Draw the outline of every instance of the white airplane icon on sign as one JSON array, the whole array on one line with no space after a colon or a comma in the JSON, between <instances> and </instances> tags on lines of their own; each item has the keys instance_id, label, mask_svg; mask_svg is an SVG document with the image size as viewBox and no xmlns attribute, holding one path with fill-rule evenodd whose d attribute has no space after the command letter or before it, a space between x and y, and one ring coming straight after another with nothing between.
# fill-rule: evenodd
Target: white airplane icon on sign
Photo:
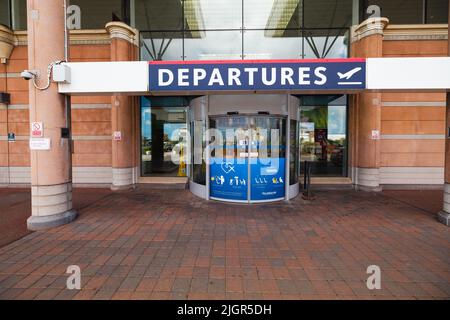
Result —
<instances>
[{"instance_id":1,"label":"white airplane icon on sign","mask_svg":"<svg viewBox=\"0 0 450 320\"><path fill-rule=\"evenodd\" d=\"M361 67L357 67L353 69L344 74L339 72L337 73L340 79L344 79L348 80L355 74L361 70L363 69Z\"/></svg>"},{"instance_id":2,"label":"white airplane icon on sign","mask_svg":"<svg viewBox=\"0 0 450 320\"><path fill-rule=\"evenodd\" d=\"M357 67L345 73L338 72L337 75L338 75L340 80L350 80L353 75L362 70L362 68L361 67ZM363 83L361 82L356 82L342 81L337 83L339 84L337 85L359 85Z\"/></svg>"}]
</instances>

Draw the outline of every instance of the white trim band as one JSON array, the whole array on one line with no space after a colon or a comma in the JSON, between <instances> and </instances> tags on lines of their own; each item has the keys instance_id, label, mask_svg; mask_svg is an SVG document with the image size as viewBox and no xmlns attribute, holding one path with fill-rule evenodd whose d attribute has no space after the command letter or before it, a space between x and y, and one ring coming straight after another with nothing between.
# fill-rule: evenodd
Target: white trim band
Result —
<instances>
[{"instance_id":1,"label":"white trim band","mask_svg":"<svg viewBox=\"0 0 450 320\"><path fill-rule=\"evenodd\" d=\"M405 101L403 102L382 102L382 107L446 107L446 102L438 102L440 101L430 102L410 101Z\"/></svg>"},{"instance_id":2,"label":"white trim band","mask_svg":"<svg viewBox=\"0 0 450 320\"><path fill-rule=\"evenodd\" d=\"M422 135L381 135L381 140L441 140L445 139L445 135L433 134L424 134Z\"/></svg>"},{"instance_id":3,"label":"white trim band","mask_svg":"<svg viewBox=\"0 0 450 320\"><path fill-rule=\"evenodd\" d=\"M108 135L100 136L87 136L81 135L83 136L72 136L72 140L75 141L103 141L112 140L112 136Z\"/></svg>"},{"instance_id":4,"label":"white trim band","mask_svg":"<svg viewBox=\"0 0 450 320\"><path fill-rule=\"evenodd\" d=\"M72 104L71 107L71 109L81 109L79 110L88 109L111 109L111 104Z\"/></svg>"}]
</instances>

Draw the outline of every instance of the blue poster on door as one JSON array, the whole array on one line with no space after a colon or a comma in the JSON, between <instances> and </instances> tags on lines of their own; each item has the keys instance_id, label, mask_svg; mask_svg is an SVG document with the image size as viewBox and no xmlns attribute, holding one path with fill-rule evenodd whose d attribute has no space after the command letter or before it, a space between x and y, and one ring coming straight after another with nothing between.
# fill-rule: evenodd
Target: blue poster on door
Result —
<instances>
[{"instance_id":1,"label":"blue poster on door","mask_svg":"<svg viewBox=\"0 0 450 320\"><path fill-rule=\"evenodd\" d=\"M231 158L229 162L225 159L218 161L218 159L212 159L213 163L210 166L210 197L216 199L220 200L243 201L247 201L248 187L248 159L239 159L239 162Z\"/></svg>"},{"instance_id":2,"label":"blue poster on door","mask_svg":"<svg viewBox=\"0 0 450 320\"><path fill-rule=\"evenodd\" d=\"M251 185L251 201L260 201L280 199L285 197L285 158L274 158L258 159L254 158L251 163L251 177L250 181Z\"/></svg>"}]
</instances>

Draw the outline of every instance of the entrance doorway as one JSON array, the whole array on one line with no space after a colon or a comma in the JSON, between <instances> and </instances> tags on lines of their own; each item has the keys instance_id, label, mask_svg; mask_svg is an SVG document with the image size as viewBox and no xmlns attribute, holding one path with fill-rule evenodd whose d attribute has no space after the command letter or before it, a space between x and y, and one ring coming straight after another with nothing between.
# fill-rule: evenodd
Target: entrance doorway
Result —
<instances>
[{"instance_id":1,"label":"entrance doorway","mask_svg":"<svg viewBox=\"0 0 450 320\"><path fill-rule=\"evenodd\" d=\"M286 192L286 118L281 116L263 115L230 115L210 117L209 129L213 129L212 145L214 145L211 155L210 164L209 194L211 199L236 202L251 203L284 200Z\"/></svg>"},{"instance_id":2,"label":"entrance doorway","mask_svg":"<svg viewBox=\"0 0 450 320\"><path fill-rule=\"evenodd\" d=\"M301 161L309 161L312 165L312 175L318 177L347 177L348 171L347 150L348 138L347 129L348 131L347 120L348 116L347 95L325 95L321 96L303 96L301 99L300 114L301 120L300 129Z\"/></svg>"},{"instance_id":3,"label":"entrance doorway","mask_svg":"<svg viewBox=\"0 0 450 320\"><path fill-rule=\"evenodd\" d=\"M187 131L186 108L183 104L184 100L171 98L151 98L143 97L141 100L141 176L148 177L186 177L186 164L183 158L187 151L185 143ZM174 155L180 156L180 160L177 162L172 161Z\"/></svg>"}]
</instances>

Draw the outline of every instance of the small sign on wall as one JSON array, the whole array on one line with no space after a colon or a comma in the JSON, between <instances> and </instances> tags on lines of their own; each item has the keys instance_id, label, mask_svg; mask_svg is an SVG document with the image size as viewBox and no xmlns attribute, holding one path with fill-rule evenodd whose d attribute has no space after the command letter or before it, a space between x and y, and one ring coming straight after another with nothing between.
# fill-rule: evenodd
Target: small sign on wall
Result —
<instances>
[{"instance_id":1,"label":"small sign on wall","mask_svg":"<svg viewBox=\"0 0 450 320\"><path fill-rule=\"evenodd\" d=\"M8 132L8 137L7 135L8 141L9 142L15 142L16 138L15 137L15 133L11 132Z\"/></svg>"},{"instance_id":2,"label":"small sign on wall","mask_svg":"<svg viewBox=\"0 0 450 320\"><path fill-rule=\"evenodd\" d=\"M51 143L50 138L31 138L29 142L30 150L50 150L50 147Z\"/></svg>"},{"instance_id":3,"label":"small sign on wall","mask_svg":"<svg viewBox=\"0 0 450 320\"><path fill-rule=\"evenodd\" d=\"M121 141L122 139L121 131L115 131L113 134L113 140L116 141Z\"/></svg>"},{"instance_id":4,"label":"small sign on wall","mask_svg":"<svg viewBox=\"0 0 450 320\"><path fill-rule=\"evenodd\" d=\"M32 122L31 125L31 137L34 138L39 138L43 137L43 123L41 122Z\"/></svg>"},{"instance_id":5,"label":"small sign on wall","mask_svg":"<svg viewBox=\"0 0 450 320\"><path fill-rule=\"evenodd\" d=\"M378 130L372 130L372 139L375 140L380 140L380 131Z\"/></svg>"}]
</instances>

